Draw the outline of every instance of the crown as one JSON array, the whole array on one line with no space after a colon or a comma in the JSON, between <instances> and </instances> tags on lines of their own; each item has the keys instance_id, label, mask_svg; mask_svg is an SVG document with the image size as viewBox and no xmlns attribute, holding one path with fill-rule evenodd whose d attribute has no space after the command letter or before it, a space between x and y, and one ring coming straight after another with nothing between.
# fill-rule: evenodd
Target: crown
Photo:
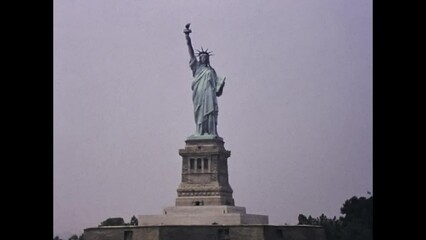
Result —
<instances>
[{"instance_id":1,"label":"crown","mask_svg":"<svg viewBox=\"0 0 426 240\"><path fill-rule=\"evenodd\" d=\"M208 51L208 49L204 50L201 46L201 51L199 50L195 50L199 53L196 54L199 56L202 54L208 54L206 55L211 56L214 55L210 53L212 53L212 51Z\"/></svg>"}]
</instances>

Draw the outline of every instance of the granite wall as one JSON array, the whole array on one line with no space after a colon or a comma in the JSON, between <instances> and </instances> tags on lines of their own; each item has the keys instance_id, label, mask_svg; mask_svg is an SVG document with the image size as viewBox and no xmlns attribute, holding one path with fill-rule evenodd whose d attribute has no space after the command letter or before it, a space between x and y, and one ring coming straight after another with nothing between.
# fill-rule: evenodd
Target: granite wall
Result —
<instances>
[{"instance_id":1,"label":"granite wall","mask_svg":"<svg viewBox=\"0 0 426 240\"><path fill-rule=\"evenodd\" d=\"M229 226L219 225L191 226L125 226L103 227L84 229L84 240L326 240L324 229L318 226L301 226L297 225L293 226L257 225L233 225Z\"/></svg>"}]
</instances>

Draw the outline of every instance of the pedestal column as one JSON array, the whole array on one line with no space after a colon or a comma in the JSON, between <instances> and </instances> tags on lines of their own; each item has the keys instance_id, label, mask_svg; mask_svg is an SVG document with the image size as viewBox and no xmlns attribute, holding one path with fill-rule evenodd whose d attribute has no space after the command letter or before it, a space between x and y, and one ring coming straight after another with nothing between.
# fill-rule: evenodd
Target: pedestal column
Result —
<instances>
[{"instance_id":1,"label":"pedestal column","mask_svg":"<svg viewBox=\"0 0 426 240\"><path fill-rule=\"evenodd\" d=\"M199 137L191 137L186 140L185 148L179 150L179 155L182 156L182 175L181 182L177 190L178 196L176 200L176 206L201 206L199 205L215 206L219 205L234 206L234 200L232 196L233 191L228 181L228 171L227 160L231 152L225 149L223 139L219 137L209 137L201 136Z\"/></svg>"}]
</instances>

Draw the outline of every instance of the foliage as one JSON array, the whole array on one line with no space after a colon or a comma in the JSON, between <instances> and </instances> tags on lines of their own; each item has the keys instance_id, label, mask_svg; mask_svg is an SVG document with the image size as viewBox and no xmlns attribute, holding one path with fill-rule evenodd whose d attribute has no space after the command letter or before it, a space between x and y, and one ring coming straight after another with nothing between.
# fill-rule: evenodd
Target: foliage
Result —
<instances>
[{"instance_id":1,"label":"foliage","mask_svg":"<svg viewBox=\"0 0 426 240\"><path fill-rule=\"evenodd\" d=\"M99 226L121 226L126 225L123 218L109 218L104 221L100 223L102 224Z\"/></svg>"},{"instance_id":2,"label":"foliage","mask_svg":"<svg viewBox=\"0 0 426 240\"><path fill-rule=\"evenodd\" d=\"M133 215L131 219L130 224L131 225L137 226L138 224L138 219Z\"/></svg>"},{"instance_id":3,"label":"foliage","mask_svg":"<svg viewBox=\"0 0 426 240\"><path fill-rule=\"evenodd\" d=\"M373 201L373 196L367 199L363 197L358 198L355 196L345 201L345 202L341 208L341 212L344 216L338 219L334 216L331 220L323 214L319 217L315 218L301 214L298 217L299 225L319 225L323 227L325 231L328 240L372 240L372 229L373 219L372 215Z\"/></svg>"},{"instance_id":4,"label":"foliage","mask_svg":"<svg viewBox=\"0 0 426 240\"><path fill-rule=\"evenodd\" d=\"M79 237L75 234L73 235L68 239L71 240L79 240Z\"/></svg>"},{"instance_id":5,"label":"foliage","mask_svg":"<svg viewBox=\"0 0 426 240\"><path fill-rule=\"evenodd\" d=\"M373 218L372 214L373 208L373 196L368 199L364 197L359 198L353 197L346 201L341 209L341 213L345 215L344 220L342 223L342 240L367 240L372 239L372 232Z\"/></svg>"}]
</instances>

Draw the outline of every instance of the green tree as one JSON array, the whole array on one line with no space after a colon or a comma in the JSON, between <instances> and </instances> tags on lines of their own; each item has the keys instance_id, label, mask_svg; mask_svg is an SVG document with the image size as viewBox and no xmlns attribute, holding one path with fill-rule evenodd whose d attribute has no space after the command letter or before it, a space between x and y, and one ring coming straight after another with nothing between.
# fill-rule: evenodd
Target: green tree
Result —
<instances>
[{"instance_id":1,"label":"green tree","mask_svg":"<svg viewBox=\"0 0 426 240\"><path fill-rule=\"evenodd\" d=\"M320 217L314 218L310 216L307 217L300 213L298 217L299 224L308 225L319 225L323 227L328 240L372 240L372 225L373 219L372 215L373 201L373 197L368 198L362 197L359 198L355 196L345 201L345 202L341 208L341 213L345 216L337 218L333 217L332 219L328 218L323 214Z\"/></svg>"},{"instance_id":2,"label":"green tree","mask_svg":"<svg viewBox=\"0 0 426 240\"><path fill-rule=\"evenodd\" d=\"M327 240L339 240L339 234L341 223L342 222L335 217L332 219L327 218L323 213L319 218L314 218L311 216L306 217L302 214L299 214L298 221L299 221L298 225L319 225L323 227L326 235Z\"/></svg>"},{"instance_id":3,"label":"green tree","mask_svg":"<svg viewBox=\"0 0 426 240\"><path fill-rule=\"evenodd\" d=\"M299 214L298 219L298 225L309 225L308 220L306 216L302 214Z\"/></svg>"},{"instance_id":4,"label":"green tree","mask_svg":"<svg viewBox=\"0 0 426 240\"><path fill-rule=\"evenodd\" d=\"M68 239L71 240L79 240L78 236L75 234L73 235Z\"/></svg>"},{"instance_id":5,"label":"green tree","mask_svg":"<svg viewBox=\"0 0 426 240\"><path fill-rule=\"evenodd\" d=\"M130 221L130 225L132 225L137 226L138 224L138 219L133 215Z\"/></svg>"},{"instance_id":6,"label":"green tree","mask_svg":"<svg viewBox=\"0 0 426 240\"><path fill-rule=\"evenodd\" d=\"M373 197L371 196L370 198L360 197L361 198L353 197L348 200L346 200L341 209L341 213L345 215L343 219L342 226L342 236L341 240L372 240L373 238L372 234L373 216Z\"/></svg>"}]
</instances>

